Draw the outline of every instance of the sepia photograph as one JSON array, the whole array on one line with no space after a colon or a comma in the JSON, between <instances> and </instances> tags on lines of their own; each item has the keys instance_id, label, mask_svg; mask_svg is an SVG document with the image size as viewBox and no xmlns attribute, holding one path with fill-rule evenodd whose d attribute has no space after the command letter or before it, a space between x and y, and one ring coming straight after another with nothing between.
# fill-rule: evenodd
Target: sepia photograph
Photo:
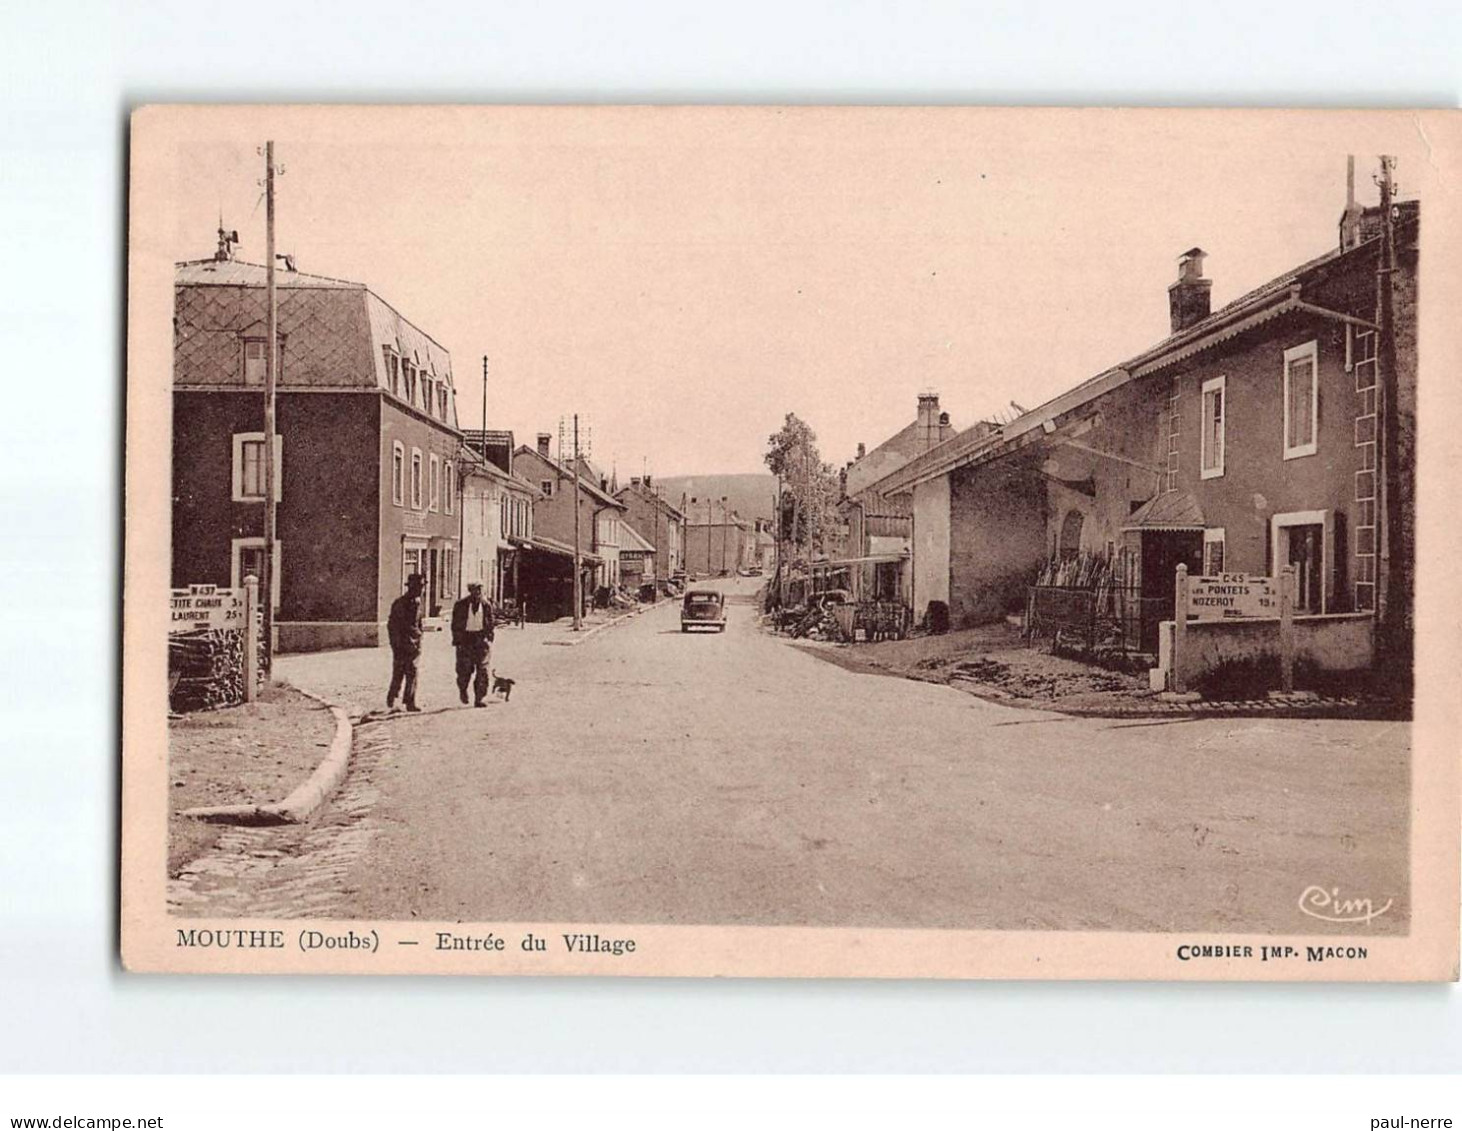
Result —
<instances>
[{"instance_id":1,"label":"sepia photograph","mask_svg":"<svg viewBox=\"0 0 1462 1131\"><path fill-rule=\"evenodd\" d=\"M1453 533L1426 540L1448 498L1446 454L1423 437L1456 424L1456 327L1428 328L1458 306L1456 256L1434 254L1438 230L1456 237L1457 118L1447 113L708 107L150 107L133 113L129 186L122 945L128 967L139 970L1445 981L1457 977L1455 610L1441 608Z\"/></svg>"}]
</instances>

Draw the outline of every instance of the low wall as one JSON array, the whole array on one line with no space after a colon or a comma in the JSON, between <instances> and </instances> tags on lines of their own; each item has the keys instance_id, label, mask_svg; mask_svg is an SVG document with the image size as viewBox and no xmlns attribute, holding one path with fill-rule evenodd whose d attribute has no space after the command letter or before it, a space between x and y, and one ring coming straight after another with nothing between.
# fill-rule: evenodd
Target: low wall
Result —
<instances>
[{"instance_id":1,"label":"low wall","mask_svg":"<svg viewBox=\"0 0 1462 1131\"><path fill-rule=\"evenodd\" d=\"M386 641L385 626L377 622L323 622L275 622L275 637L277 650L282 653L319 651L363 647L376 647Z\"/></svg>"},{"instance_id":2,"label":"low wall","mask_svg":"<svg viewBox=\"0 0 1462 1131\"><path fill-rule=\"evenodd\" d=\"M1227 663L1250 662L1280 657L1279 624L1278 618L1219 621L1189 621L1186 630L1185 680L1190 684ZM1374 618L1370 613L1298 616L1293 619L1296 664L1308 664L1322 672L1357 672L1370 668L1374 655ZM1174 621L1163 621L1160 627L1159 659L1153 683L1172 688Z\"/></svg>"}]
</instances>

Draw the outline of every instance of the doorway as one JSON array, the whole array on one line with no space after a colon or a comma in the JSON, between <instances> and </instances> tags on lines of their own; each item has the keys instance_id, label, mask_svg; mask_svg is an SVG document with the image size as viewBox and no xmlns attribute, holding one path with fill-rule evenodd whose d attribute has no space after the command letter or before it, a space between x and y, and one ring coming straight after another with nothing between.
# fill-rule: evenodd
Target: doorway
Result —
<instances>
[{"instance_id":1,"label":"doorway","mask_svg":"<svg viewBox=\"0 0 1462 1131\"><path fill-rule=\"evenodd\" d=\"M1323 524L1307 523L1281 527L1281 563L1295 566L1296 577L1295 613L1317 614L1323 610Z\"/></svg>"},{"instance_id":2,"label":"doorway","mask_svg":"<svg viewBox=\"0 0 1462 1131\"><path fill-rule=\"evenodd\" d=\"M1166 602L1166 608L1171 614L1176 594L1176 567L1180 564L1186 565L1190 576L1202 573L1203 531L1199 530L1143 530L1141 536L1141 592L1144 600L1157 599Z\"/></svg>"},{"instance_id":3,"label":"doorway","mask_svg":"<svg viewBox=\"0 0 1462 1131\"><path fill-rule=\"evenodd\" d=\"M1277 577L1284 566L1291 565L1295 567L1296 581L1294 612L1298 615L1316 615L1326 611L1325 574L1326 565L1325 558L1326 528L1329 511L1312 511L1274 515L1272 521L1272 571Z\"/></svg>"}]
</instances>

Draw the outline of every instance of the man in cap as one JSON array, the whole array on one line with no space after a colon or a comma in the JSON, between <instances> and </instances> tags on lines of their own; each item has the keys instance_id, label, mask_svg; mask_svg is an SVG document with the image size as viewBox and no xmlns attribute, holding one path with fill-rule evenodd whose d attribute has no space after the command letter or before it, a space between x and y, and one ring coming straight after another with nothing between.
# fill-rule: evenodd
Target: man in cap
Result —
<instances>
[{"instance_id":1,"label":"man in cap","mask_svg":"<svg viewBox=\"0 0 1462 1131\"><path fill-rule=\"evenodd\" d=\"M426 578L418 572L408 575L406 592L392 603L388 620L388 637L392 651L393 665L387 700L387 708L393 710L398 693L402 694L405 709L410 712L420 711L415 700L423 631L422 594Z\"/></svg>"},{"instance_id":2,"label":"man in cap","mask_svg":"<svg viewBox=\"0 0 1462 1131\"><path fill-rule=\"evenodd\" d=\"M489 660L495 633L492 609L483 598L481 582L474 581L468 583L468 595L454 603L452 615L452 638L456 653L456 676L460 699L463 704L468 703L467 690L470 681L473 687L475 707L484 707L489 690Z\"/></svg>"}]
</instances>

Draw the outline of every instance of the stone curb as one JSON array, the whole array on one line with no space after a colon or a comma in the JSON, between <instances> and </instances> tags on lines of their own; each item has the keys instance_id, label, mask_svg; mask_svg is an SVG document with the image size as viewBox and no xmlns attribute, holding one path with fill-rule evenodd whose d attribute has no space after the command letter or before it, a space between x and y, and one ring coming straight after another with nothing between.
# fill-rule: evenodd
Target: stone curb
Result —
<instances>
[{"instance_id":1,"label":"stone curb","mask_svg":"<svg viewBox=\"0 0 1462 1131\"><path fill-rule=\"evenodd\" d=\"M1387 721L1394 719L1382 704L1360 699L1291 699L1272 698L1248 701L1162 701L1105 707L1062 706L1016 697L977 681L954 678L947 680L922 680L915 676L903 676L916 681L947 686L988 702L1021 709L1042 711L1080 718L1133 719L1218 718L1292 718Z\"/></svg>"},{"instance_id":2,"label":"stone curb","mask_svg":"<svg viewBox=\"0 0 1462 1131\"><path fill-rule=\"evenodd\" d=\"M305 689L296 687L297 692L327 708L335 719L336 729L327 755L308 778L281 802L263 805L238 805L203 807L184 810L180 815L205 822L264 826L302 823L310 818L341 783L347 771L353 744L353 727L344 709Z\"/></svg>"},{"instance_id":3,"label":"stone curb","mask_svg":"<svg viewBox=\"0 0 1462 1131\"><path fill-rule=\"evenodd\" d=\"M546 646L556 646L571 647L580 645L598 634L616 626L621 623L635 618L668 602L661 601L654 604L642 605L608 621L576 634L572 634L566 639L547 639L541 642Z\"/></svg>"}]
</instances>

